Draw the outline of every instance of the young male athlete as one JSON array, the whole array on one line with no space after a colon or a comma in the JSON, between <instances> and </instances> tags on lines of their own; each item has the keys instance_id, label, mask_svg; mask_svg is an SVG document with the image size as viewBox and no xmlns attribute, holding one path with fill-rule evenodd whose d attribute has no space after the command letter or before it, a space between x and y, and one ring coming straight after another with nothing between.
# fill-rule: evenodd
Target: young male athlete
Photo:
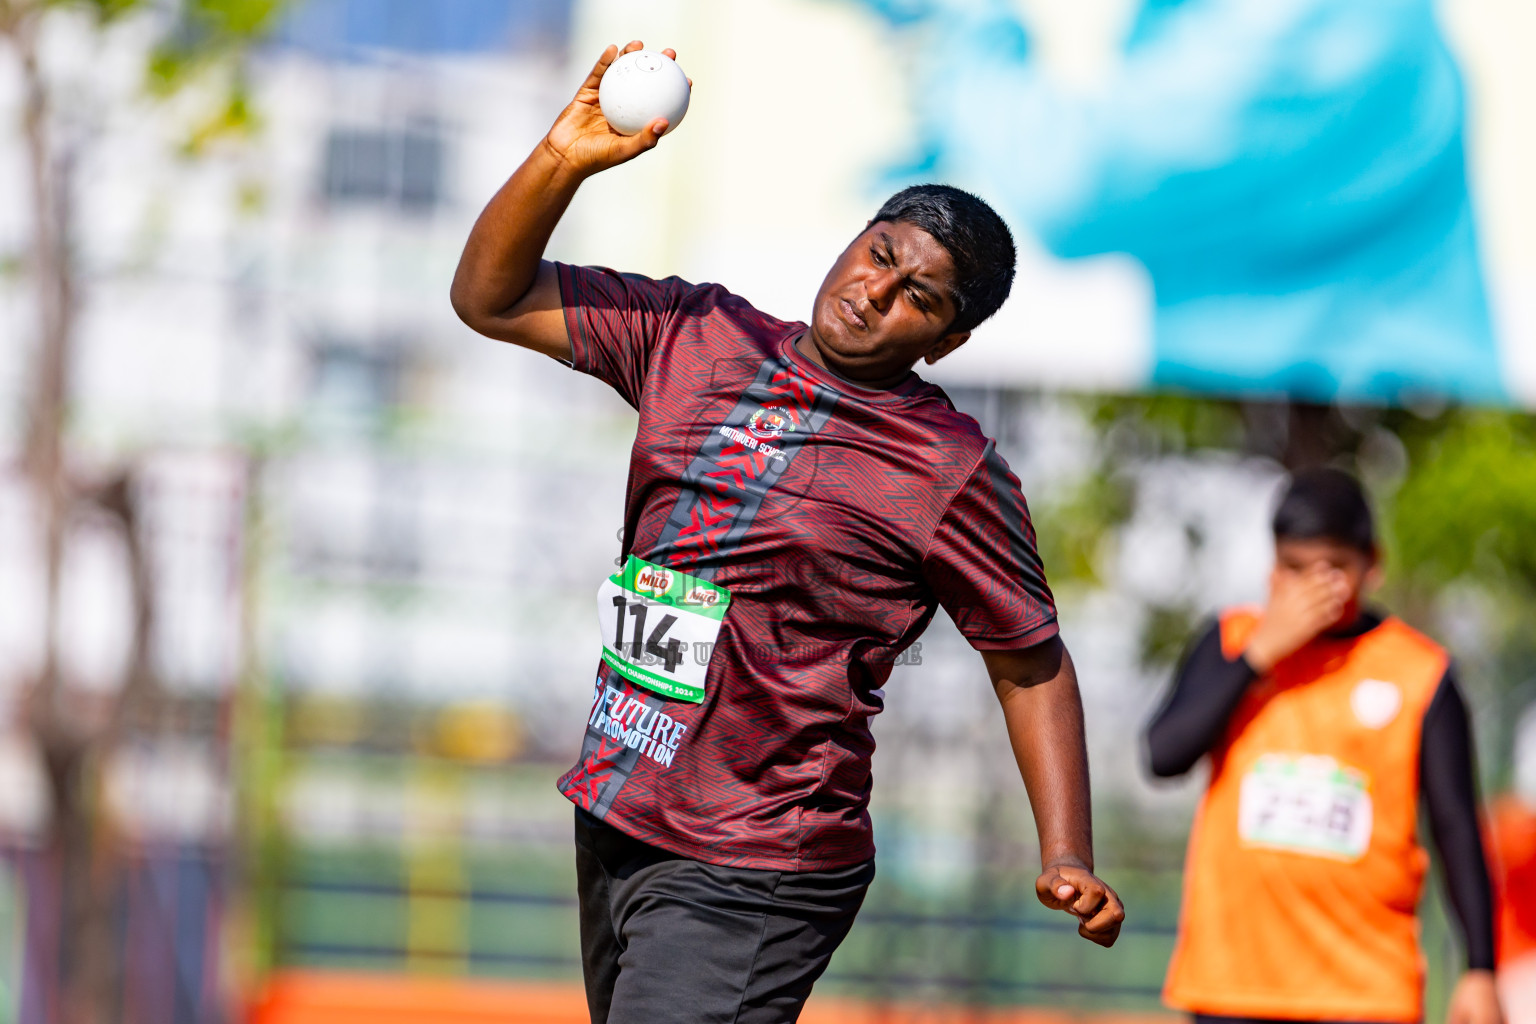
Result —
<instances>
[{"instance_id":1,"label":"young male athlete","mask_svg":"<svg viewBox=\"0 0 1536 1024\"><path fill-rule=\"evenodd\" d=\"M1361 597L1380 573L1372 517L1363 491L1352 476L1319 468L1295 475L1274 514L1275 562L1266 605L1228 611L1194 643L1147 735L1153 774L1179 776L1209 752L1212 774L1189 841L1180 932L1164 990L1168 1005L1191 1011L1198 1021L1265 1020L1421 1022L1423 977L1416 910L1428 859L1416 834L1421 803L1441 858L1446 888L1464 939L1468 966L1450 998L1450 1024L1500 1024L1493 974L1493 921L1487 868L1483 857L1468 717L1447 651L1395 618L1361 607Z\"/></svg>"},{"instance_id":2,"label":"young male athlete","mask_svg":"<svg viewBox=\"0 0 1536 1024\"><path fill-rule=\"evenodd\" d=\"M583 967L593 1021L792 1021L850 925L872 878L870 724L894 661L943 605L986 663L1036 818L1042 853L1040 901L1078 916L1080 934L1107 947L1116 938L1124 912L1116 893L1094 876L1081 704L1018 484L988 438L911 368L953 352L1005 299L1013 278L1014 246L1005 225L981 200L952 188L925 185L895 195L833 264L813 301L809 325L770 317L723 288L543 262L540 255L581 180L657 145L664 120L631 138L611 132L597 106L599 80L620 51L610 46L551 130L483 211L468 240L451 290L454 309L476 331L550 355L610 384L640 413L626 501L623 568L600 587L601 661L579 761L558 783L575 805Z\"/></svg>"}]
</instances>

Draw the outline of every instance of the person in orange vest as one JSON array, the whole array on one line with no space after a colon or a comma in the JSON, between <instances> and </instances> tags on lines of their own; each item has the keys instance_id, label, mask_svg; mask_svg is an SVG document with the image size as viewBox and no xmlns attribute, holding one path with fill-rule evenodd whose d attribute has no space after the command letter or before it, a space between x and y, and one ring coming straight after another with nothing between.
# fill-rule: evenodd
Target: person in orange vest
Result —
<instances>
[{"instance_id":1,"label":"person in orange vest","mask_svg":"<svg viewBox=\"0 0 1536 1024\"><path fill-rule=\"evenodd\" d=\"M1294 475L1274 514L1275 563L1263 607L1229 609L1190 646L1169 697L1146 731L1151 771L1160 778L1182 775L1208 754L1212 769L1188 845L1179 934L1163 993L1167 1005L1190 1012L1198 1023L1241 1020L1416 1022L1423 1020L1424 961L1418 945L1417 907L1429 857L1418 840L1418 811L1424 806L1468 959L1448 1006L1450 1024L1503 1024L1494 978L1493 910L1481 837L1468 715L1446 650L1396 618L1362 606L1362 595L1379 580L1379 558L1371 513L1361 485L1341 470L1315 469Z\"/></svg>"}]
</instances>

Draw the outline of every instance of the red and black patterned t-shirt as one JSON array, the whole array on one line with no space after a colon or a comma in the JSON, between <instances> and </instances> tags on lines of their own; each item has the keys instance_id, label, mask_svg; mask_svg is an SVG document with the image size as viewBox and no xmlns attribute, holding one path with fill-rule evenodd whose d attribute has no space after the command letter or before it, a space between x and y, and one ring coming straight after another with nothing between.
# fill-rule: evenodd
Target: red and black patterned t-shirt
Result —
<instances>
[{"instance_id":1,"label":"red and black patterned t-shirt","mask_svg":"<svg viewBox=\"0 0 1536 1024\"><path fill-rule=\"evenodd\" d=\"M1056 635L1055 612L1018 482L974 420L956 411L941 390L913 375L888 392L862 389L809 362L791 345L806 325L773 319L721 287L557 265L575 368L604 380L640 413L625 508L625 553L705 578L731 592L730 604L709 659L703 703L678 702L634 686L601 662L580 761L558 783L573 802L634 838L707 863L775 870L821 870L853 865L874 855L868 806L874 743L869 727L894 661L925 629L940 604L977 649L1018 649Z\"/></svg>"}]
</instances>

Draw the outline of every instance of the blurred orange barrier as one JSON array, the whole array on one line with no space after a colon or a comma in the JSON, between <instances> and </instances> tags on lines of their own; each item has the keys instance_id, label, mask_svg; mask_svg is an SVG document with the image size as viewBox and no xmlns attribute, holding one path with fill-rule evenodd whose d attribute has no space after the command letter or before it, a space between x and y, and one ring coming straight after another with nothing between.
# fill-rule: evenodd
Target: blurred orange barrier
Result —
<instances>
[{"instance_id":1,"label":"blurred orange barrier","mask_svg":"<svg viewBox=\"0 0 1536 1024\"><path fill-rule=\"evenodd\" d=\"M1498 917L1498 962L1501 968L1514 961L1536 953L1536 812L1516 796L1506 795L1494 801L1488 815L1486 845L1490 858Z\"/></svg>"},{"instance_id":2,"label":"blurred orange barrier","mask_svg":"<svg viewBox=\"0 0 1536 1024\"><path fill-rule=\"evenodd\" d=\"M498 1024L589 1024L580 984L420 978L400 975L303 971L284 971L272 977L253 1009L248 1024L477 1024L494 1021ZM963 1006L880 1004L865 1001L812 997L800 1019L807 1024L1030 1024L1169 1024L1173 1015L1136 1013L1072 1013L1038 1008L987 1010Z\"/></svg>"},{"instance_id":3,"label":"blurred orange barrier","mask_svg":"<svg viewBox=\"0 0 1536 1024\"><path fill-rule=\"evenodd\" d=\"M578 984L422 978L402 975L305 971L284 971L272 976L254 1007L248 1024L476 1024L494 1021L498 1024L589 1024L584 995Z\"/></svg>"}]
</instances>

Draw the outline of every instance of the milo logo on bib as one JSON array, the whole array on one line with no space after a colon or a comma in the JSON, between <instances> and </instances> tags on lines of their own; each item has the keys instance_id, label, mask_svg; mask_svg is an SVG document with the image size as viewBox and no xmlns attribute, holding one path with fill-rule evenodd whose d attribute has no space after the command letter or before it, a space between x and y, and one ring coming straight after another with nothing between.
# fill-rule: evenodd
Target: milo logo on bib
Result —
<instances>
[{"instance_id":1,"label":"milo logo on bib","mask_svg":"<svg viewBox=\"0 0 1536 1024\"><path fill-rule=\"evenodd\" d=\"M655 597L660 597L667 594L671 589L674 575L672 571L653 564L645 563L643 568L635 575L635 592Z\"/></svg>"},{"instance_id":2,"label":"milo logo on bib","mask_svg":"<svg viewBox=\"0 0 1536 1024\"><path fill-rule=\"evenodd\" d=\"M681 599L681 604L705 607L713 607L720 602L721 591L714 587L695 587L684 595Z\"/></svg>"},{"instance_id":3,"label":"milo logo on bib","mask_svg":"<svg viewBox=\"0 0 1536 1024\"><path fill-rule=\"evenodd\" d=\"M1259 757L1242 778L1239 800L1238 828L1243 844L1353 861L1363 856L1368 849L1373 828L1373 807L1369 789L1369 778L1362 772L1323 755L1272 753Z\"/></svg>"}]
</instances>

